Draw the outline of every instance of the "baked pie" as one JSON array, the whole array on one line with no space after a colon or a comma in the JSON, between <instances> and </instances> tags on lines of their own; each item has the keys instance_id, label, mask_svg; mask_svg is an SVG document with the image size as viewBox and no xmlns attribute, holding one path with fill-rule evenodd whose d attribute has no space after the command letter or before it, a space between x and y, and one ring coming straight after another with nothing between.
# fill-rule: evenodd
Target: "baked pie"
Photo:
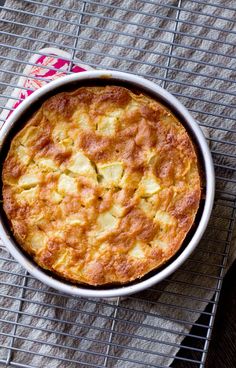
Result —
<instances>
[{"instance_id":1,"label":"baked pie","mask_svg":"<svg viewBox=\"0 0 236 368\"><path fill-rule=\"evenodd\" d=\"M72 92L63 92L49 98L30 119L13 139L3 166L2 178L3 184L3 205L15 238L21 247L31 256L38 265L71 282L93 285L124 284L140 278L162 265L178 251L194 222L199 206L201 194L201 179L197 154L190 137L181 123L170 111L156 100L144 94L119 86L82 87Z\"/></svg>"}]
</instances>

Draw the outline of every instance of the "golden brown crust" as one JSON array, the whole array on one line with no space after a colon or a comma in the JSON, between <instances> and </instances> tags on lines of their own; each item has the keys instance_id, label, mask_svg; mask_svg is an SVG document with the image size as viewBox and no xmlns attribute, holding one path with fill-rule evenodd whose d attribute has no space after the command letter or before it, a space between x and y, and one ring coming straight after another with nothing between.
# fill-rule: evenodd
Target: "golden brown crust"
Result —
<instances>
[{"instance_id":1,"label":"golden brown crust","mask_svg":"<svg viewBox=\"0 0 236 368\"><path fill-rule=\"evenodd\" d=\"M14 235L19 243L35 260L41 266L73 282L95 285L118 283L126 283L141 277L164 263L175 254L183 242L193 223L199 206L201 187L197 156L192 143L185 129L170 112L156 101L142 94L135 94L125 88L116 86L84 87L70 93L64 92L49 98L14 138L2 171L4 209L10 222Z\"/></svg>"}]
</instances>

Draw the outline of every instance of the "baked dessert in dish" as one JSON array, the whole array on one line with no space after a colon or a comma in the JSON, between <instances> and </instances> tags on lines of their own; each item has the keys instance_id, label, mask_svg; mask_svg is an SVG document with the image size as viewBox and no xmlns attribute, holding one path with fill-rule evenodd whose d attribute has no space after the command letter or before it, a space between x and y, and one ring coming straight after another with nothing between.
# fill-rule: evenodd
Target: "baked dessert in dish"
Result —
<instances>
[{"instance_id":1,"label":"baked dessert in dish","mask_svg":"<svg viewBox=\"0 0 236 368\"><path fill-rule=\"evenodd\" d=\"M199 206L201 194L201 182L198 159L192 142L184 127L169 110L154 99L141 93L132 91L122 86L82 87L72 92L63 92L49 98L32 117L13 139L2 170L3 193L3 206L15 238L23 249L30 254L38 265L72 282L92 285L123 284L140 278L163 264L173 256L181 246L194 222Z\"/></svg>"}]
</instances>

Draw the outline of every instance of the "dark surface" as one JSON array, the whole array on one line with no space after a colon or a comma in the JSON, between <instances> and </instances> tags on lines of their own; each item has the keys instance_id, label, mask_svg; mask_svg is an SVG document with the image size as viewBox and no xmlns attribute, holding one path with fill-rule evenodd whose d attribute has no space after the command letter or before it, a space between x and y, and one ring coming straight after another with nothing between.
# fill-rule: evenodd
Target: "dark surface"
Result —
<instances>
[{"instance_id":1,"label":"dark surface","mask_svg":"<svg viewBox=\"0 0 236 368\"><path fill-rule=\"evenodd\" d=\"M206 368L236 368L236 260L227 274L224 280L214 326L206 363ZM172 365L173 368L195 368L199 366L194 363L183 362L175 360L175 361ZM191 351L187 356L186 352L182 350L178 355L197 360L199 359L198 353ZM196 347L196 341L188 337L184 340L183 344ZM193 334L204 334L204 330L199 328L194 327L191 332ZM198 321L198 323L206 324L205 317L201 316ZM205 311L210 311L209 305Z\"/></svg>"},{"instance_id":2,"label":"dark surface","mask_svg":"<svg viewBox=\"0 0 236 368\"><path fill-rule=\"evenodd\" d=\"M225 278L221 295L219 307L217 313L214 327L207 361L206 368L211 368L215 367L220 368L236 368L236 261Z\"/></svg>"}]
</instances>

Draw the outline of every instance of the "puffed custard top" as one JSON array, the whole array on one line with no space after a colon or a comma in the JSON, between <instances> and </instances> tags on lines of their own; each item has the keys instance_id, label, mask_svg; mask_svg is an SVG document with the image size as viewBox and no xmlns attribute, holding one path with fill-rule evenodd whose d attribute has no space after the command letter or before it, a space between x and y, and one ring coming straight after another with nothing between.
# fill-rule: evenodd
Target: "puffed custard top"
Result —
<instances>
[{"instance_id":1,"label":"puffed custard top","mask_svg":"<svg viewBox=\"0 0 236 368\"><path fill-rule=\"evenodd\" d=\"M15 238L23 249L43 268L51 271L61 277L73 282L93 285L116 284L126 283L142 277L163 264L174 255L181 246L195 219L199 206L201 191L201 183L197 156L191 140L183 126L170 111L155 100L141 93L131 91L119 86L102 86L98 87L82 87L72 92L63 92L48 99L13 139L2 171L3 191L3 205Z\"/></svg>"}]
</instances>

